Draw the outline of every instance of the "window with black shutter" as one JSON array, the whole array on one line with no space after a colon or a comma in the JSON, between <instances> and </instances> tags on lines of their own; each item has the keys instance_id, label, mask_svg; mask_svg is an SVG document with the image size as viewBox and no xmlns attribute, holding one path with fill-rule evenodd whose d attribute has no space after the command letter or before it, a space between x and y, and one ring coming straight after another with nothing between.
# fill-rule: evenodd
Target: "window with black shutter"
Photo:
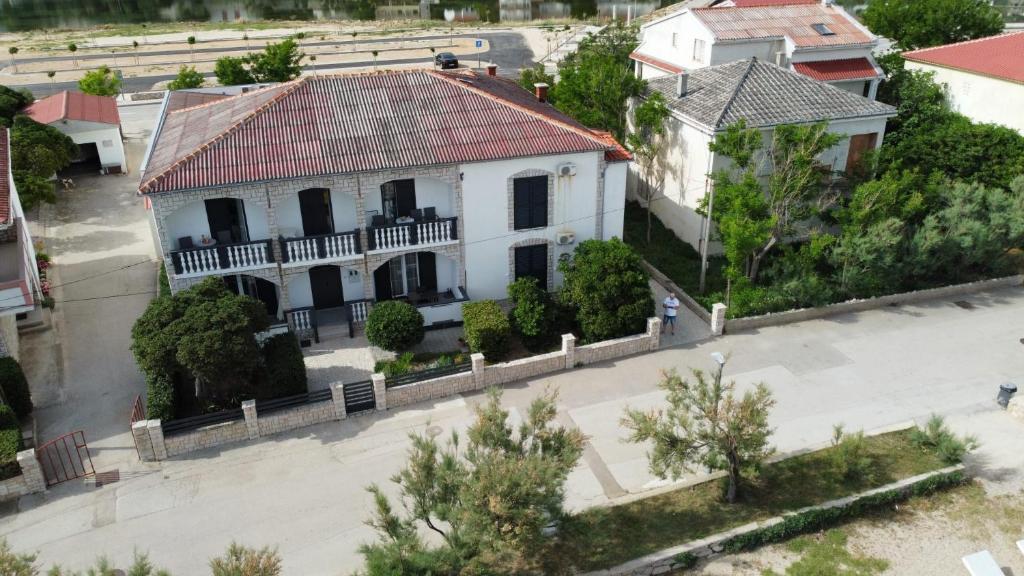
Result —
<instances>
[{"instance_id":1,"label":"window with black shutter","mask_svg":"<svg viewBox=\"0 0 1024 576\"><path fill-rule=\"evenodd\" d=\"M536 176L532 177L517 178L513 181L514 223L513 227L515 230L546 227L548 222L548 176Z\"/></svg>"},{"instance_id":2,"label":"window with black shutter","mask_svg":"<svg viewBox=\"0 0 1024 576\"><path fill-rule=\"evenodd\" d=\"M540 286L545 289L547 288L548 257L546 244L540 244L531 246L521 247L515 248L515 278L532 277L537 278Z\"/></svg>"}]
</instances>

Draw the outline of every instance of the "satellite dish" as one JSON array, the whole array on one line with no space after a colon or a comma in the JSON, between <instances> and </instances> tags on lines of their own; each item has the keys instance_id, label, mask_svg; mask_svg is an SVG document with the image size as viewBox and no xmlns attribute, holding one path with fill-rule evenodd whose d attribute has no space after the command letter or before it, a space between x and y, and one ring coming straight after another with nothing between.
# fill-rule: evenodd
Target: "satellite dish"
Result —
<instances>
[{"instance_id":1,"label":"satellite dish","mask_svg":"<svg viewBox=\"0 0 1024 576\"><path fill-rule=\"evenodd\" d=\"M455 17L455 9L444 9L444 15L445 21L450 23L454 21Z\"/></svg>"}]
</instances>

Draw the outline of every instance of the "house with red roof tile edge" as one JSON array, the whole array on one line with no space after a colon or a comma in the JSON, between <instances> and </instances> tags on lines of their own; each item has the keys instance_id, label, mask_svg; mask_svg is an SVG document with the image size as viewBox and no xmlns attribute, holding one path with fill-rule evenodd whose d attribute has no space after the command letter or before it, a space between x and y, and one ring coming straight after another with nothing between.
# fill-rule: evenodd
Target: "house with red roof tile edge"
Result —
<instances>
[{"instance_id":1,"label":"house with red roof tile edge","mask_svg":"<svg viewBox=\"0 0 1024 576\"><path fill-rule=\"evenodd\" d=\"M87 166L105 174L122 173L126 171L125 155L116 98L69 91L64 91L33 102L23 112L37 122L49 125L70 137L79 146L79 156L74 162L82 168Z\"/></svg>"},{"instance_id":2,"label":"house with red roof tile edge","mask_svg":"<svg viewBox=\"0 0 1024 576\"><path fill-rule=\"evenodd\" d=\"M1024 133L1024 31L1017 31L990 37L902 53L906 69L933 72L935 82L944 85L951 108L976 122L1000 124Z\"/></svg>"},{"instance_id":3,"label":"house with red roof tile edge","mask_svg":"<svg viewBox=\"0 0 1024 576\"><path fill-rule=\"evenodd\" d=\"M429 327L460 322L463 301L507 298L506 286L517 277L534 276L551 290L562 282L556 266L581 240L622 237L628 152L609 134L593 131L557 111L546 101L547 87L539 84L532 93L490 71L486 73L412 70L305 78L236 95L180 91L168 93L143 164L139 192L149 204L156 244L165 261L172 291L182 290L209 276L222 277L233 289L262 299L271 314L284 321L304 339L316 324L321 331L329 324L357 329L375 301L403 297L418 307Z\"/></svg>"}]
</instances>

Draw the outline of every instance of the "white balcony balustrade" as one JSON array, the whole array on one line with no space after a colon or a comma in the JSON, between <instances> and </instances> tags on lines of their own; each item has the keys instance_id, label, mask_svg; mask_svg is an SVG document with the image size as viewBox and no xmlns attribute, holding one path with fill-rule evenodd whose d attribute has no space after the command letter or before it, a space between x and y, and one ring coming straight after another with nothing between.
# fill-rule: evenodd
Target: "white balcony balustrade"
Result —
<instances>
[{"instance_id":1,"label":"white balcony balustrade","mask_svg":"<svg viewBox=\"0 0 1024 576\"><path fill-rule=\"evenodd\" d=\"M230 273L274 266L275 260L269 239L254 241L173 251L171 255L174 272L178 277L189 277L222 273Z\"/></svg>"},{"instance_id":2,"label":"white balcony balustrade","mask_svg":"<svg viewBox=\"0 0 1024 576\"><path fill-rule=\"evenodd\" d=\"M362 253L358 231L325 235L301 237L280 240L284 266L348 260L360 258Z\"/></svg>"}]
</instances>

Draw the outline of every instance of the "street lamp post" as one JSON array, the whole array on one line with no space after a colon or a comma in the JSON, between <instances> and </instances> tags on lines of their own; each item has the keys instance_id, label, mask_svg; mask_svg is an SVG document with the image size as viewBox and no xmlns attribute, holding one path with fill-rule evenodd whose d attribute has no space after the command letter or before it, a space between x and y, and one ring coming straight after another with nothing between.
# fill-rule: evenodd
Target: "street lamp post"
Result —
<instances>
[{"instance_id":1,"label":"street lamp post","mask_svg":"<svg viewBox=\"0 0 1024 576\"><path fill-rule=\"evenodd\" d=\"M723 373L725 363L727 359L722 353L716 351L710 354L711 358L715 361L718 366L718 369L715 376L716 380L716 384L720 384Z\"/></svg>"}]
</instances>

